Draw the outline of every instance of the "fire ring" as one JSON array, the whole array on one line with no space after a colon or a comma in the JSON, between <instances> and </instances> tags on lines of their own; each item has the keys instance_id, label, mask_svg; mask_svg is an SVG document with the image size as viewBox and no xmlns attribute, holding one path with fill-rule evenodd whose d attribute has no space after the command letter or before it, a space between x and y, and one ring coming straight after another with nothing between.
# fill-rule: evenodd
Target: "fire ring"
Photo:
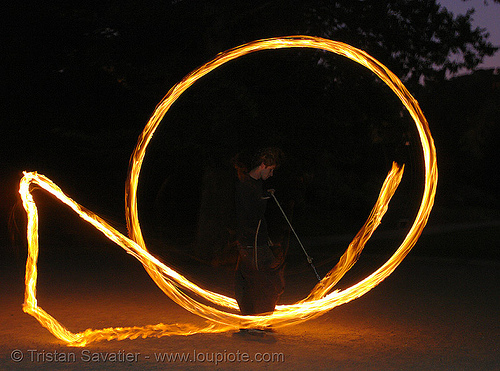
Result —
<instances>
[{"instance_id":1,"label":"fire ring","mask_svg":"<svg viewBox=\"0 0 500 371\"><path fill-rule=\"evenodd\" d=\"M311 318L358 297L369 291L394 271L418 240L427 221L433 205L437 183L437 166L435 146L426 120L418 104L399 79L383 65L365 52L347 44L322 38L306 36L289 36L259 40L242 45L219 54L212 60L195 70L174 86L169 91L158 105L140 136L136 147L131 157L125 195L126 219L130 238L147 251L141 230L138 216L137 195L138 180L147 147L161 121L168 110L184 91L205 75L224 64L247 54L263 50L290 48L309 48L325 50L348 58L366 67L379 77L399 98L414 120L420 139L425 167L424 190L421 203L416 217L406 237L392 257L370 276L345 290L330 292L333 285L332 275L336 277L341 273L332 271L322 280L323 289L317 286L307 298L295 304L278 306L273 314L262 316L243 316L203 304L189 297L184 291L190 291L222 307L237 309L235 300L203 289L188 281L179 282L165 277L151 264L143 262L147 271L164 292L176 302L192 312L215 322L231 326L254 324L264 324L283 325ZM381 192L380 199L386 191L392 196L400 181L392 179L402 177L402 169L395 166L388 176ZM366 229L361 234L367 241L381 220L375 214L365 225ZM352 262L339 262L338 268L344 271L352 266ZM378 210L387 210L388 200ZM388 191L385 186L393 189ZM330 282L324 281L330 277Z\"/></svg>"},{"instance_id":2,"label":"fire ring","mask_svg":"<svg viewBox=\"0 0 500 371\"><path fill-rule=\"evenodd\" d=\"M243 45L220 54L214 59L193 72L171 89L157 107L141 135L131 158L126 186L126 215L130 238L125 236L97 215L86 209L67 196L56 184L46 177L35 172L24 172L19 191L28 217L27 228L28 255L26 264L25 295L23 310L34 317L55 336L73 346L83 346L93 341L154 336L181 335L220 332L240 327L272 325L278 327L304 321L322 314L337 306L348 302L366 293L390 275L414 246L427 222L434 200L437 183L436 152L427 122L418 104L395 75L384 66L366 53L346 44L315 37L301 36L291 36L257 41ZM377 200L367 220L336 265L313 289L305 299L290 305L278 305L272 315L246 316L239 315L236 300L204 289L191 282L147 252L139 224L137 209L137 189L138 179L147 146L164 115L176 99L190 86L200 78L221 65L243 55L261 50L282 48L314 48L328 51L347 57L368 68L387 84L400 99L412 116L419 134L425 168L424 189L419 210L407 235L394 254L376 271L361 281L344 290L334 290L334 286L356 261L364 246L379 224L402 177L404 167L394 163L383 184ZM97 329L90 329L74 334L38 305L36 296L38 245L38 211L30 190L30 184L36 184L68 206L83 219L140 261L160 289L175 302L191 312L209 320L208 325L174 324L170 325L161 323L154 325ZM202 298L203 302L194 299L191 295Z\"/></svg>"}]
</instances>

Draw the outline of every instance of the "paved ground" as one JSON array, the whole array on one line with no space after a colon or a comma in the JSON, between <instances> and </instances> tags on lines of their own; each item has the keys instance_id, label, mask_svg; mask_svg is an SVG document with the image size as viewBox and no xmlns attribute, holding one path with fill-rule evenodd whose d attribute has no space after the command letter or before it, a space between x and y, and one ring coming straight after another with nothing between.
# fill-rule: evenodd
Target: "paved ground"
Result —
<instances>
[{"instance_id":1,"label":"paved ground","mask_svg":"<svg viewBox=\"0 0 500 371\"><path fill-rule=\"evenodd\" d=\"M63 370L84 369L149 369L164 368L195 369L255 369L292 370L299 369L370 370L500 370L500 327L499 262L492 260L479 260L422 258L412 252L390 277L363 297L334 309L322 317L294 326L279 329L271 341L258 341L241 338L229 333L97 342L82 348L71 348L56 339L33 318L22 312L24 253L7 249L0 276L2 310L0 314L0 370L37 369ZM90 327L129 326L162 323L201 323L200 319L171 302L153 283L133 257L128 256L119 248L98 238L84 226L65 234L57 243L41 235L40 274L38 296L40 305L75 333ZM191 267L191 273L203 284L230 292L231 269L199 267ZM291 265L287 277L287 290L282 300L290 301L301 297L314 283L313 276ZM353 269L351 280L365 274L363 268ZM444 244L448 242L438 234L428 236ZM52 233L51 228L42 226L42 232ZM189 358L169 360L177 355Z\"/></svg>"}]
</instances>

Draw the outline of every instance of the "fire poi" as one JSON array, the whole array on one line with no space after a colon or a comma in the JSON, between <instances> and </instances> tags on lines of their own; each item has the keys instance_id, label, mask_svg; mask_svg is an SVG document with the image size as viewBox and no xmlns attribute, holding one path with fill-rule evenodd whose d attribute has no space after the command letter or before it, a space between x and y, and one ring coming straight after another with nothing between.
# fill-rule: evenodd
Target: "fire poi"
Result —
<instances>
[{"instance_id":1,"label":"fire poi","mask_svg":"<svg viewBox=\"0 0 500 371\"><path fill-rule=\"evenodd\" d=\"M27 230L28 256L26 266L24 311L34 317L55 336L72 346L84 346L92 341L146 337L220 332L247 327L271 325L275 328L298 323L314 318L340 305L362 296L389 276L407 255L417 241L425 226L432 208L437 184L437 167L435 146L426 120L417 102L394 74L378 61L363 51L344 43L317 37L303 36L290 36L253 41L224 52L188 75L171 89L158 105L139 138L137 145L131 157L125 195L126 217L129 236L125 236L96 215L73 200L48 178L35 172L24 172L19 191L27 214ZM142 233L138 217L137 191L139 175L148 145L165 114L182 93L202 77L225 63L250 53L267 50L284 48L310 48L328 51L348 58L366 67L379 77L397 95L412 117L419 134L424 163L424 191L417 215L405 238L395 252L381 267L361 281L343 290L335 289L335 285L357 260L365 245L380 223L403 176L404 167L394 163L381 187L378 198L368 218L337 263L304 299L292 304L278 305L272 315L244 316L237 314L238 306L235 299L203 288L190 281L148 252ZM37 185L54 196L69 207L85 221L91 224L112 241L137 258L160 289L175 302L189 311L208 320L205 327L188 324L158 324L146 326L92 329L77 333L70 332L56 319L37 305L36 288L37 283L38 233L38 216L36 204L30 191L31 184ZM203 304L192 296L197 296L214 305Z\"/></svg>"}]
</instances>

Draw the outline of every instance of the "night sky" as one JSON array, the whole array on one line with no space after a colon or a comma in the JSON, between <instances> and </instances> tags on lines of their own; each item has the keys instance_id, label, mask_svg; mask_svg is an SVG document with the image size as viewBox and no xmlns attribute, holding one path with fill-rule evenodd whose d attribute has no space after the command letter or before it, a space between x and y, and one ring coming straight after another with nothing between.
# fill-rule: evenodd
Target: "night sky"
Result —
<instances>
[{"instance_id":1,"label":"night sky","mask_svg":"<svg viewBox=\"0 0 500 371\"><path fill-rule=\"evenodd\" d=\"M71 7L62 3L49 8L33 8L29 2L11 10L12 16L7 20L6 53L2 58L2 116L4 131L2 138L2 225L9 225L9 216L22 214L17 193L17 184L23 170L37 171L49 177L71 196L89 208L123 225L123 194L129 159L138 137L154 108L168 90L185 75L223 50L256 38L295 33L294 19L286 19L264 32L250 16L249 29L236 28L240 34L213 34L224 29L211 24L210 7L181 1L172 7L176 13L164 24L158 20L162 15L127 2L129 8L121 8L110 2ZM290 161L275 185L282 188L283 199L294 201L298 210L308 216L307 208L323 204L332 206L336 211L321 211L317 217L328 214L328 218L357 220L369 210L381 180L408 135L415 145L415 132L404 133L409 124L407 117L396 124L400 108L395 97L380 87L357 89L358 79L370 80L361 67L346 63L333 56L318 56L305 51L267 53L242 60L207 77L178 101L170 113L169 126L161 129L151 146L144 168L144 204L152 203L160 197L159 189L170 171L175 176L167 192L181 192L183 201L170 205L173 210L184 210L188 222L196 225L203 186L201 182L208 163L213 167L228 165L231 155L257 141L281 145L290 153ZM457 107L467 107L456 100L469 98L473 89L452 96L447 87L425 94L415 91L435 135L441 174L435 217L437 223L497 219L499 209L498 188L488 170L496 158L492 139L498 131L498 117L492 112L482 112L487 124L459 123L458 130L445 120L466 115L477 117L472 104L468 112L453 114ZM410 166L408 187L411 202L396 209L411 215L419 190L421 167L417 146L409 146L403 154ZM480 80L473 88L485 92L486 109L495 105L499 90L487 90L498 83L498 75L490 80ZM324 84L329 75L320 63L334 65L348 84ZM360 106L370 114L381 118L375 124L368 121ZM343 225L337 230L326 230L318 233L338 233L347 226ZM455 153L456 143L461 143L461 152ZM463 212L474 205L474 213ZM488 27L477 18L475 24ZM494 45L497 36L491 32Z\"/></svg>"}]
</instances>

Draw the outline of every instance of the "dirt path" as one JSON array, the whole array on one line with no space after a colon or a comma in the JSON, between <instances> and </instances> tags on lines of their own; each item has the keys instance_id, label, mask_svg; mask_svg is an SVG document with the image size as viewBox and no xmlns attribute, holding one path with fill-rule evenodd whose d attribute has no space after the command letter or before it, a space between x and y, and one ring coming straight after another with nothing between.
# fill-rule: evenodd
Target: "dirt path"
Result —
<instances>
[{"instance_id":1,"label":"dirt path","mask_svg":"<svg viewBox=\"0 0 500 371\"><path fill-rule=\"evenodd\" d=\"M300 369L373 370L495 370L500 368L499 289L499 265L495 263L474 263L415 259L409 256L388 279L363 297L334 309L322 317L294 326L279 329L271 341L252 341L229 333L141 339L92 343L84 348L71 348L58 341L33 318L20 310L23 298L22 268L11 266L2 270L1 285L2 310L0 314L0 370L37 369L63 370L84 369L149 369L164 368L195 369L254 369L258 368L283 370ZM41 280L39 290L39 304L73 331L81 331L89 327L96 328L164 323L199 323L200 319L174 304L160 292L146 275L132 266L126 273L121 269L131 262L125 261L123 266L71 276L74 272L60 273L56 276ZM304 290L299 280L290 277L288 290ZM40 267L41 277L48 276Z\"/></svg>"}]
</instances>

